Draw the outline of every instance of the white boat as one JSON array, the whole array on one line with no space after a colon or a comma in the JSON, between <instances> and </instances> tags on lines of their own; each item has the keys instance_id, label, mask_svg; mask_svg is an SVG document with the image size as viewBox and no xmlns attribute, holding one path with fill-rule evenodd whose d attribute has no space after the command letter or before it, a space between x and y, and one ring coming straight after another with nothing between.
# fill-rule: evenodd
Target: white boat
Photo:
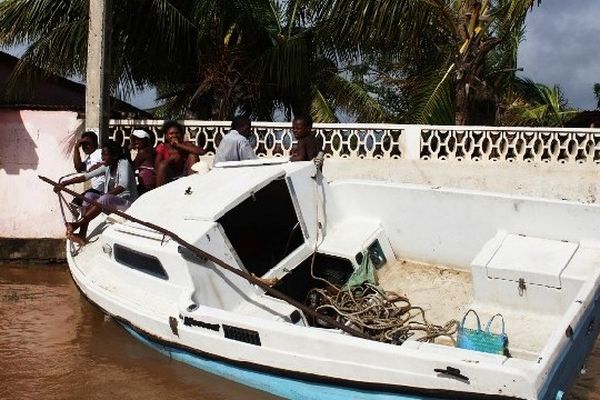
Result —
<instances>
[{"instance_id":1,"label":"white boat","mask_svg":"<svg viewBox=\"0 0 600 400\"><path fill-rule=\"evenodd\" d=\"M282 397L297 399L428 399L432 398L489 399L562 399L568 393L598 335L600 252L600 207L596 205L427 186L360 181L327 182L311 162L259 161L222 164L205 174L186 177L141 196L126 213L178 234L177 240L140 223L113 216L98 218L98 225L89 233L89 244L67 255L71 274L84 295L141 340L176 359ZM374 261L380 286L407 296L413 304L425 309L429 322L441 325L452 319L460 320L469 309L475 309L484 322L499 312L505 320L509 352L495 354L455 347L453 340L441 338L431 343L408 337L394 344L357 337L314 318L298 307L267 293L264 288L189 250L179 238L235 269L271 282L274 288L303 304L310 289L325 285L310 274L343 282L367 256Z\"/></svg>"}]
</instances>

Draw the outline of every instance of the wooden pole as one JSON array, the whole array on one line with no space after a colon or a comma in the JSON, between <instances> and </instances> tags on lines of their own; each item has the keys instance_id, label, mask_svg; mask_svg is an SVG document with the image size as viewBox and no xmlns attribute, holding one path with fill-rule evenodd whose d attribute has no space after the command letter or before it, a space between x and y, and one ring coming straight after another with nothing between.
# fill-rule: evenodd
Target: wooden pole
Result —
<instances>
[{"instance_id":1,"label":"wooden pole","mask_svg":"<svg viewBox=\"0 0 600 400\"><path fill-rule=\"evenodd\" d=\"M115 214L125 219L149 228L170 237L175 241L198 257L207 259L222 268L260 287L270 294L290 304L315 318L343 331L351 335L366 339L370 339L368 336L325 315L320 314L305 305L286 295L278 290L273 288L258 278L246 272L229 265L220 259L198 248L180 237L174 233L166 229L146 221L141 220L116 209L101 204L95 201L87 199L83 196L48 178L38 175L41 180L75 197L88 202L101 208L104 213L111 214Z\"/></svg>"}]
</instances>

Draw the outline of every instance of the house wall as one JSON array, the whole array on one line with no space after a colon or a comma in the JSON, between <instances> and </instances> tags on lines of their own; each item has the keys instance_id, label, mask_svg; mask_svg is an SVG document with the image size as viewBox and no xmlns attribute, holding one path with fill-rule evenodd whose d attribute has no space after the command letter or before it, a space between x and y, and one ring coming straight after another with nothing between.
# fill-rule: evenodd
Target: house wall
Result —
<instances>
[{"instance_id":1,"label":"house wall","mask_svg":"<svg viewBox=\"0 0 600 400\"><path fill-rule=\"evenodd\" d=\"M64 228L56 195L50 186L39 179L38 175L46 176L52 179L73 171L71 155L68 150L69 139L80 124L76 112L57 111L0 110L0 205L0 259L17 258L24 252L36 251L26 239L38 238L40 243L64 238ZM48 246L48 253L54 246Z\"/></svg>"}]
</instances>

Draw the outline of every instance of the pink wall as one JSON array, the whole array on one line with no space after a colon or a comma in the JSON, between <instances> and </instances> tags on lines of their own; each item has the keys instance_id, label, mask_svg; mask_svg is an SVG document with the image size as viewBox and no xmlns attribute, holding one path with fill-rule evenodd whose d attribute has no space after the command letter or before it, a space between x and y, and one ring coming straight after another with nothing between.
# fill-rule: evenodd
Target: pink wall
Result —
<instances>
[{"instance_id":1,"label":"pink wall","mask_svg":"<svg viewBox=\"0 0 600 400\"><path fill-rule=\"evenodd\" d=\"M62 175L73 172L72 157L68 150L69 140L82 121L77 119L77 113L68 111L38 111L0 110L0 238L64 238L64 230L57 197L49 185L38 179L39 174L56 180Z\"/></svg>"}]
</instances>

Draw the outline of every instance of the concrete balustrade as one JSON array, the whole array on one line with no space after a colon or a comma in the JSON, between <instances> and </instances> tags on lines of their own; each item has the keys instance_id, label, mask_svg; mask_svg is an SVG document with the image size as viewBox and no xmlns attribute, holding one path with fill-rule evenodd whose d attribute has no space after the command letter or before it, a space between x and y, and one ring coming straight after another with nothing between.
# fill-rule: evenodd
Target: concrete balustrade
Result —
<instances>
[{"instance_id":1,"label":"concrete balustrade","mask_svg":"<svg viewBox=\"0 0 600 400\"><path fill-rule=\"evenodd\" d=\"M466 126L442 126L352 123L348 124L314 124L314 132L322 140L327 157L324 168L327 179L369 179L453 187L595 203L600 196L596 181L600 166L600 129L578 128L490 127ZM288 155L294 141L290 122L253 122L253 144L259 157L267 157ZM188 120L182 121L187 137L207 151L209 161L222 137L229 130L229 121L201 121ZM133 128L141 127L153 133L155 144L163 140L159 131L163 121L112 120L110 129L111 137L125 144Z\"/></svg>"},{"instance_id":2,"label":"concrete balustrade","mask_svg":"<svg viewBox=\"0 0 600 400\"><path fill-rule=\"evenodd\" d=\"M564 163L600 163L600 129L584 128L483 127L473 126L439 126L384 124L314 124L315 135L321 139L327 157L336 158L427 160L484 162L488 161ZM253 122L252 142L258 155L264 157L288 155L294 140L290 122ZM212 155L223 136L230 129L227 121L203 121L187 120L182 123L189 138ZM110 137L125 144L133 128L144 128L153 133L156 145L163 140L160 127L164 121L156 120L112 120L110 126Z\"/></svg>"}]
</instances>

